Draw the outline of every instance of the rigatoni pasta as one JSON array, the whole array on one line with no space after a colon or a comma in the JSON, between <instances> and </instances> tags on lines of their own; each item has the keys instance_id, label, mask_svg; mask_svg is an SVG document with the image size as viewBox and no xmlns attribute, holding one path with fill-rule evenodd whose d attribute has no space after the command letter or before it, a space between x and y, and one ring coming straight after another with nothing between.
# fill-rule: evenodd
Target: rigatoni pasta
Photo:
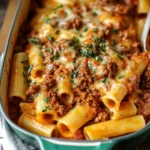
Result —
<instances>
[{"instance_id":1,"label":"rigatoni pasta","mask_svg":"<svg viewBox=\"0 0 150 150\"><path fill-rule=\"evenodd\" d=\"M99 0L62 0L43 0L38 2L32 1L31 7L35 7L29 14L28 20L22 25L16 46L21 47L22 52L14 51L12 62L8 95L9 111L11 119L16 122L23 128L37 134L51 138L54 137L77 140L104 140L138 131L143 128L149 120L150 113L149 109L150 83L150 70L149 55L147 51L144 51L140 40L145 20L149 7L149 0L130 1L124 0L107 0L103 1ZM16 108L15 114L11 108Z\"/></svg>"},{"instance_id":2,"label":"rigatoni pasta","mask_svg":"<svg viewBox=\"0 0 150 150\"><path fill-rule=\"evenodd\" d=\"M119 120L112 120L104 122L91 125L84 128L84 134L87 140L88 139L93 140L104 139L110 137L112 137L129 133L137 131L141 129L145 126L145 121L142 115L136 115L138 116L134 116L127 118Z\"/></svg>"},{"instance_id":3,"label":"rigatoni pasta","mask_svg":"<svg viewBox=\"0 0 150 150\"><path fill-rule=\"evenodd\" d=\"M11 71L10 80L11 80L9 88L9 96L8 94L9 100L14 101L19 101L17 100L22 101L20 100L25 101L26 101L26 97L25 94L27 87L26 83L25 85L25 80L23 76L24 64L25 63L22 63L26 57L26 54L22 52L20 53L18 53L13 56L12 70Z\"/></svg>"},{"instance_id":4,"label":"rigatoni pasta","mask_svg":"<svg viewBox=\"0 0 150 150\"><path fill-rule=\"evenodd\" d=\"M22 127L26 129L42 136L51 137L57 137L58 135L58 129L57 131L56 125L52 124L46 125L40 124L36 119L36 117L30 115L25 113L23 113L20 118L18 122L18 124Z\"/></svg>"}]
</instances>

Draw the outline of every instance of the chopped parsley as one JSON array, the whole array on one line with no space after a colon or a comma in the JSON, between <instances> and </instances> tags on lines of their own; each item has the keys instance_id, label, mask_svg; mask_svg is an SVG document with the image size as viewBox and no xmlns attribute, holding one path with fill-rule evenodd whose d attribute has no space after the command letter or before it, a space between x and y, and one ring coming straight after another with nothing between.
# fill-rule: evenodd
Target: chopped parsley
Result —
<instances>
[{"instance_id":1,"label":"chopped parsley","mask_svg":"<svg viewBox=\"0 0 150 150\"><path fill-rule=\"evenodd\" d=\"M31 79L27 79L26 81L29 86L32 82L32 80Z\"/></svg>"},{"instance_id":2,"label":"chopped parsley","mask_svg":"<svg viewBox=\"0 0 150 150\"><path fill-rule=\"evenodd\" d=\"M71 72L70 76L72 79L76 78L78 71L77 70L75 71Z\"/></svg>"},{"instance_id":3,"label":"chopped parsley","mask_svg":"<svg viewBox=\"0 0 150 150\"><path fill-rule=\"evenodd\" d=\"M58 30L56 30L55 34L59 34L61 32Z\"/></svg>"},{"instance_id":4,"label":"chopped parsley","mask_svg":"<svg viewBox=\"0 0 150 150\"><path fill-rule=\"evenodd\" d=\"M100 43L99 46L104 53L106 50L106 44L104 43Z\"/></svg>"},{"instance_id":5,"label":"chopped parsley","mask_svg":"<svg viewBox=\"0 0 150 150\"><path fill-rule=\"evenodd\" d=\"M75 83L74 79L78 76L77 75L78 71L77 70L70 73L71 81L74 85Z\"/></svg>"},{"instance_id":6,"label":"chopped parsley","mask_svg":"<svg viewBox=\"0 0 150 150\"><path fill-rule=\"evenodd\" d=\"M54 39L53 37L49 35L48 37L47 35L47 39L52 42Z\"/></svg>"},{"instance_id":7,"label":"chopped parsley","mask_svg":"<svg viewBox=\"0 0 150 150\"><path fill-rule=\"evenodd\" d=\"M122 75L117 78L120 79L124 77L123 75Z\"/></svg>"},{"instance_id":8,"label":"chopped parsley","mask_svg":"<svg viewBox=\"0 0 150 150\"><path fill-rule=\"evenodd\" d=\"M93 45L91 44L83 44L85 45L81 48L80 55L86 57L90 57L95 58L96 56L96 54L94 50L93 49Z\"/></svg>"},{"instance_id":9,"label":"chopped parsley","mask_svg":"<svg viewBox=\"0 0 150 150\"><path fill-rule=\"evenodd\" d=\"M84 30L84 32L87 32L88 31L88 27L87 26Z\"/></svg>"},{"instance_id":10,"label":"chopped parsley","mask_svg":"<svg viewBox=\"0 0 150 150\"><path fill-rule=\"evenodd\" d=\"M123 60L123 56L119 54L117 54L117 57L121 60Z\"/></svg>"},{"instance_id":11,"label":"chopped parsley","mask_svg":"<svg viewBox=\"0 0 150 150\"><path fill-rule=\"evenodd\" d=\"M27 76L25 72L22 72L23 77L26 78Z\"/></svg>"},{"instance_id":12,"label":"chopped parsley","mask_svg":"<svg viewBox=\"0 0 150 150\"><path fill-rule=\"evenodd\" d=\"M104 52L106 51L106 41L105 40L98 37L93 37L93 40L97 46L98 47Z\"/></svg>"},{"instance_id":13,"label":"chopped parsley","mask_svg":"<svg viewBox=\"0 0 150 150\"><path fill-rule=\"evenodd\" d=\"M108 78L105 78L101 80L104 84L108 84L109 83Z\"/></svg>"},{"instance_id":14,"label":"chopped parsley","mask_svg":"<svg viewBox=\"0 0 150 150\"><path fill-rule=\"evenodd\" d=\"M56 90L57 91L58 91L58 87L54 89Z\"/></svg>"},{"instance_id":15,"label":"chopped parsley","mask_svg":"<svg viewBox=\"0 0 150 150\"><path fill-rule=\"evenodd\" d=\"M88 63L88 67L91 71L93 69L92 65L89 61Z\"/></svg>"},{"instance_id":16,"label":"chopped parsley","mask_svg":"<svg viewBox=\"0 0 150 150\"><path fill-rule=\"evenodd\" d=\"M76 62L76 61L75 59L72 63L73 63L74 66Z\"/></svg>"},{"instance_id":17,"label":"chopped parsley","mask_svg":"<svg viewBox=\"0 0 150 150\"><path fill-rule=\"evenodd\" d=\"M32 63L31 65L25 66L24 65L24 70L28 73L30 73L33 67Z\"/></svg>"},{"instance_id":18,"label":"chopped parsley","mask_svg":"<svg viewBox=\"0 0 150 150\"><path fill-rule=\"evenodd\" d=\"M43 58L45 58L44 54L42 53L39 55Z\"/></svg>"},{"instance_id":19,"label":"chopped parsley","mask_svg":"<svg viewBox=\"0 0 150 150\"><path fill-rule=\"evenodd\" d=\"M39 44L40 40L39 38L28 38L28 42L32 44L37 45Z\"/></svg>"},{"instance_id":20,"label":"chopped parsley","mask_svg":"<svg viewBox=\"0 0 150 150\"><path fill-rule=\"evenodd\" d=\"M81 34L78 36L83 37L83 35Z\"/></svg>"},{"instance_id":21,"label":"chopped parsley","mask_svg":"<svg viewBox=\"0 0 150 150\"><path fill-rule=\"evenodd\" d=\"M95 12L91 13L94 15L92 16L96 16L99 15Z\"/></svg>"},{"instance_id":22,"label":"chopped parsley","mask_svg":"<svg viewBox=\"0 0 150 150\"><path fill-rule=\"evenodd\" d=\"M97 32L98 30L99 29L95 28L94 27L93 32Z\"/></svg>"},{"instance_id":23,"label":"chopped parsley","mask_svg":"<svg viewBox=\"0 0 150 150\"><path fill-rule=\"evenodd\" d=\"M50 48L46 48L46 51L50 53L52 53L52 48L48 47Z\"/></svg>"},{"instance_id":24,"label":"chopped parsley","mask_svg":"<svg viewBox=\"0 0 150 150\"><path fill-rule=\"evenodd\" d=\"M97 57L96 55L95 60L98 61L99 59L98 55Z\"/></svg>"},{"instance_id":25,"label":"chopped parsley","mask_svg":"<svg viewBox=\"0 0 150 150\"><path fill-rule=\"evenodd\" d=\"M116 34L118 33L118 29L114 28L113 27L111 31Z\"/></svg>"},{"instance_id":26,"label":"chopped parsley","mask_svg":"<svg viewBox=\"0 0 150 150\"><path fill-rule=\"evenodd\" d=\"M42 112L46 112L47 110L51 110L49 106L45 106L42 111Z\"/></svg>"},{"instance_id":27,"label":"chopped parsley","mask_svg":"<svg viewBox=\"0 0 150 150\"><path fill-rule=\"evenodd\" d=\"M28 59L28 56L26 56L23 61L20 62L22 63L26 63Z\"/></svg>"},{"instance_id":28,"label":"chopped parsley","mask_svg":"<svg viewBox=\"0 0 150 150\"><path fill-rule=\"evenodd\" d=\"M54 61L55 60L57 60L61 57L62 51L59 51L55 56L50 59Z\"/></svg>"},{"instance_id":29,"label":"chopped parsley","mask_svg":"<svg viewBox=\"0 0 150 150\"><path fill-rule=\"evenodd\" d=\"M79 38L75 37L73 37L73 40L78 44L80 44L80 42Z\"/></svg>"},{"instance_id":30,"label":"chopped parsley","mask_svg":"<svg viewBox=\"0 0 150 150\"><path fill-rule=\"evenodd\" d=\"M112 39L112 46L115 46L116 44L116 43L115 39Z\"/></svg>"},{"instance_id":31,"label":"chopped parsley","mask_svg":"<svg viewBox=\"0 0 150 150\"><path fill-rule=\"evenodd\" d=\"M47 104L49 100L49 99L47 96L45 99L44 97L44 100Z\"/></svg>"},{"instance_id":32,"label":"chopped parsley","mask_svg":"<svg viewBox=\"0 0 150 150\"><path fill-rule=\"evenodd\" d=\"M45 23L48 24L50 24L50 18L46 18L48 19L45 19Z\"/></svg>"},{"instance_id":33,"label":"chopped parsley","mask_svg":"<svg viewBox=\"0 0 150 150\"><path fill-rule=\"evenodd\" d=\"M52 10L56 11L64 6L62 4L57 7Z\"/></svg>"}]
</instances>

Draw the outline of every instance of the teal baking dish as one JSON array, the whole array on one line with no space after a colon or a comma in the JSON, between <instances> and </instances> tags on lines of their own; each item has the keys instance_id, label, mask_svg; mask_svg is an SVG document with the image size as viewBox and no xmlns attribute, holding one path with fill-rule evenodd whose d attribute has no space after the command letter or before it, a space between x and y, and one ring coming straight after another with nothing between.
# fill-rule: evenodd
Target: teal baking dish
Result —
<instances>
[{"instance_id":1,"label":"teal baking dish","mask_svg":"<svg viewBox=\"0 0 150 150\"><path fill-rule=\"evenodd\" d=\"M7 93L9 77L9 72L11 64L11 58L13 53L13 49L16 41L19 30L19 28L24 20L25 20L28 13L29 8L30 0L19 0L17 8L13 21L9 34L8 38L6 43L5 50L0 59L0 110L3 116L7 122L17 135L24 141L33 145L39 145L36 147L42 150L76 150L74 149L83 150L121 150L132 150L146 140L146 139L150 134L150 124L148 124L141 130L135 133L130 134L115 138L114 138L107 140L85 141L77 140L79 141L53 138L48 138L40 136L37 135L23 129L11 121L8 115L7 98Z\"/></svg>"}]
</instances>

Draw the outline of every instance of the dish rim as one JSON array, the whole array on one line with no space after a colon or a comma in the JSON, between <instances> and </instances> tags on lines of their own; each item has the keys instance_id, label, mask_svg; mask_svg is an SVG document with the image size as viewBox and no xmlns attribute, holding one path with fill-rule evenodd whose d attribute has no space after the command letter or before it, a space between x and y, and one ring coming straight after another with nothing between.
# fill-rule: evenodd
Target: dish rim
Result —
<instances>
[{"instance_id":1,"label":"dish rim","mask_svg":"<svg viewBox=\"0 0 150 150\"><path fill-rule=\"evenodd\" d=\"M47 141L48 141L62 145L82 146L92 146L96 145L100 143L109 143L114 142L119 143L117 142L123 141L128 139L128 140L142 134L147 131L150 130L150 122L146 124L146 126L138 131L124 135L116 137L110 138L112 139L104 140L72 140L60 138L50 138L38 135L22 128L13 122L6 113L3 107L3 105L1 99L1 94L0 96L0 108L2 115L5 119L9 125L9 126L14 128L18 130L22 133L30 136L36 138L41 138L46 140ZM16 24L16 22L19 10L20 10L20 6L22 2L22 0L19 0L16 8L14 16L12 20L11 27L10 27L8 35L5 46L4 51L0 57L0 79L2 78L2 75L4 71L4 63L6 59L6 55L7 55L9 49L9 45L12 34L13 29ZM1 84L1 80L0 83L0 89L2 85Z\"/></svg>"}]
</instances>

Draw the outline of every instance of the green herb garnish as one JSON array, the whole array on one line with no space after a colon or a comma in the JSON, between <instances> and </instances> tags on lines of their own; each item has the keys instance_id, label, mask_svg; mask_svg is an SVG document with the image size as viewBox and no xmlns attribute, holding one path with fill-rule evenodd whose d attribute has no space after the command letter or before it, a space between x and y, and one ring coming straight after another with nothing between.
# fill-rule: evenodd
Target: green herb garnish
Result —
<instances>
[{"instance_id":1,"label":"green herb garnish","mask_svg":"<svg viewBox=\"0 0 150 150\"><path fill-rule=\"evenodd\" d=\"M32 83L32 80L31 79L27 79L26 81L28 85Z\"/></svg>"},{"instance_id":2,"label":"green herb garnish","mask_svg":"<svg viewBox=\"0 0 150 150\"><path fill-rule=\"evenodd\" d=\"M54 61L55 60L57 60L61 57L62 51L60 51L52 58L50 59Z\"/></svg>"},{"instance_id":3,"label":"green herb garnish","mask_svg":"<svg viewBox=\"0 0 150 150\"><path fill-rule=\"evenodd\" d=\"M78 71L77 70L75 71L71 72L70 76L72 79L76 78Z\"/></svg>"},{"instance_id":4,"label":"green herb garnish","mask_svg":"<svg viewBox=\"0 0 150 150\"><path fill-rule=\"evenodd\" d=\"M117 34L118 33L118 29L114 28L112 30L113 33Z\"/></svg>"},{"instance_id":5,"label":"green herb garnish","mask_svg":"<svg viewBox=\"0 0 150 150\"><path fill-rule=\"evenodd\" d=\"M43 58L45 58L44 54L42 53L39 55Z\"/></svg>"},{"instance_id":6,"label":"green herb garnish","mask_svg":"<svg viewBox=\"0 0 150 150\"><path fill-rule=\"evenodd\" d=\"M52 110L48 107L50 106L45 106L43 110L42 111L42 112L46 112L48 110Z\"/></svg>"},{"instance_id":7,"label":"green herb garnish","mask_svg":"<svg viewBox=\"0 0 150 150\"><path fill-rule=\"evenodd\" d=\"M52 42L54 39L53 37L49 35L48 37L47 35L47 39Z\"/></svg>"},{"instance_id":8,"label":"green herb garnish","mask_svg":"<svg viewBox=\"0 0 150 150\"><path fill-rule=\"evenodd\" d=\"M28 59L28 56L26 56L23 61L20 62L22 63L26 63Z\"/></svg>"},{"instance_id":9,"label":"green herb garnish","mask_svg":"<svg viewBox=\"0 0 150 150\"><path fill-rule=\"evenodd\" d=\"M115 39L112 39L112 46L115 46L116 44L116 43Z\"/></svg>"},{"instance_id":10,"label":"green herb garnish","mask_svg":"<svg viewBox=\"0 0 150 150\"><path fill-rule=\"evenodd\" d=\"M60 31L58 30L56 30L55 34L59 34Z\"/></svg>"},{"instance_id":11,"label":"green herb garnish","mask_svg":"<svg viewBox=\"0 0 150 150\"><path fill-rule=\"evenodd\" d=\"M30 73L33 67L33 65L28 65L30 66L24 66L24 70L28 73Z\"/></svg>"},{"instance_id":12,"label":"green herb garnish","mask_svg":"<svg viewBox=\"0 0 150 150\"><path fill-rule=\"evenodd\" d=\"M28 42L32 44L37 45L39 44L40 40L39 38L28 38Z\"/></svg>"},{"instance_id":13,"label":"green herb garnish","mask_svg":"<svg viewBox=\"0 0 150 150\"><path fill-rule=\"evenodd\" d=\"M95 28L94 27L93 32L97 32L98 30L99 29Z\"/></svg>"},{"instance_id":14,"label":"green herb garnish","mask_svg":"<svg viewBox=\"0 0 150 150\"><path fill-rule=\"evenodd\" d=\"M98 61L99 59L98 55L97 57L96 55L95 60Z\"/></svg>"},{"instance_id":15,"label":"green herb garnish","mask_svg":"<svg viewBox=\"0 0 150 150\"><path fill-rule=\"evenodd\" d=\"M105 78L101 80L104 84L108 84L109 83L108 78Z\"/></svg>"},{"instance_id":16,"label":"green herb garnish","mask_svg":"<svg viewBox=\"0 0 150 150\"><path fill-rule=\"evenodd\" d=\"M87 26L84 30L84 32L87 32L88 31L88 27Z\"/></svg>"},{"instance_id":17,"label":"green herb garnish","mask_svg":"<svg viewBox=\"0 0 150 150\"><path fill-rule=\"evenodd\" d=\"M50 53L52 53L52 48L48 47L50 48L46 48L46 51Z\"/></svg>"},{"instance_id":18,"label":"green herb garnish","mask_svg":"<svg viewBox=\"0 0 150 150\"><path fill-rule=\"evenodd\" d=\"M91 71L93 69L92 64L88 62L88 67Z\"/></svg>"},{"instance_id":19,"label":"green herb garnish","mask_svg":"<svg viewBox=\"0 0 150 150\"><path fill-rule=\"evenodd\" d=\"M75 37L73 37L73 40L78 44L80 44L80 42L79 38Z\"/></svg>"},{"instance_id":20,"label":"green herb garnish","mask_svg":"<svg viewBox=\"0 0 150 150\"><path fill-rule=\"evenodd\" d=\"M50 24L50 18L46 18L48 19L45 19L45 23L48 24Z\"/></svg>"},{"instance_id":21,"label":"green herb garnish","mask_svg":"<svg viewBox=\"0 0 150 150\"><path fill-rule=\"evenodd\" d=\"M52 10L56 11L64 6L62 4L57 7Z\"/></svg>"},{"instance_id":22,"label":"green herb garnish","mask_svg":"<svg viewBox=\"0 0 150 150\"><path fill-rule=\"evenodd\" d=\"M123 60L123 56L119 54L117 54L117 57L121 60Z\"/></svg>"},{"instance_id":23,"label":"green herb garnish","mask_svg":"<svg viewBox=\"0 0 150 150\"><path fill-rule=\"evenodd\" d=\"M44 100L47 104L49 100L49 99L47 96L45 99L44 97Z\"/></svg>"},{"instance_id":24,"label":"green herb garnish","mask_svg":"<svg viewBox=\"0 0 150 150\"><path fill-rule=\"evenodd\" d=\"M124 77L123 75L122 75L117 78L120 79Z\"/></svg>"},{"instance_id":25,"label":"green herb garnish","mask_svg":"<svg viewBox=\"0 0 150 150\"><path fill-rule=\"evenodd\" d=\"M91 13L94 15L92 16L96 16L99 15L95 12Z\"/></svg>"}]
</instances>

